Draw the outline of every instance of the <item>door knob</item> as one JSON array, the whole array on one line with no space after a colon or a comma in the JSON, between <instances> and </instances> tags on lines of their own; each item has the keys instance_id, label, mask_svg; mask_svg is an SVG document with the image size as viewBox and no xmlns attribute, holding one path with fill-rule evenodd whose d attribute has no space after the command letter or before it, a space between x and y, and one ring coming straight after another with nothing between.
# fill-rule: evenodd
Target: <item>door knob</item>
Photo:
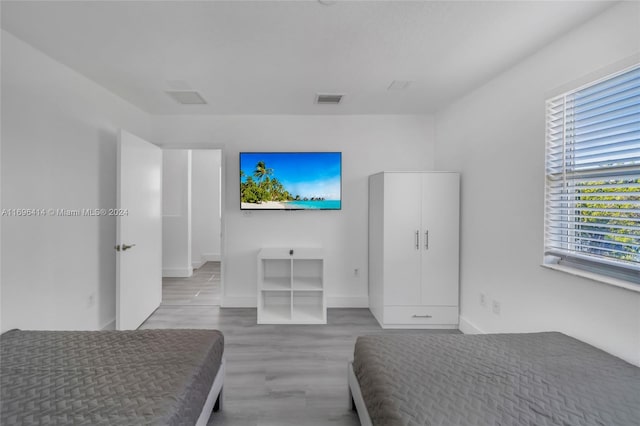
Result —
<instances>
[{"instance_id":1,"label":"door knob","mask_svg":"<svg viewBox=\"0 0 640 426\"><path fill-rule=\"evenodd\" d=\"M128 244L122 244L122 247L121 245L117 245L113 248L118 252L122 250L123 251L125 251L135 246L137 244L126 245Z\"/></svg>"}]
</instances>

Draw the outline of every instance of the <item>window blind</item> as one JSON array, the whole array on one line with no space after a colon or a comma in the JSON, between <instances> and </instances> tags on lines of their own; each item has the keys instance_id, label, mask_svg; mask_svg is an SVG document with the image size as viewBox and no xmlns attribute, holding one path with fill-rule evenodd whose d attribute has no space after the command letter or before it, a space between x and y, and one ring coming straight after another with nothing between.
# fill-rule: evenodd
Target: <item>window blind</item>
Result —
<instances>
[{"instance_id":1,"label":"window blind","mask_svg":"<svg viewBox=\"0 0 640 426\"><path fill-rule=\"evenodd\" d=\"M579 89L548 100L546 104L546 175L545 198L545 254L554 256L560 261L585 266L591 270L636 281L640 280L640 174L640 65Z\"/></svg>"}]
</instances>

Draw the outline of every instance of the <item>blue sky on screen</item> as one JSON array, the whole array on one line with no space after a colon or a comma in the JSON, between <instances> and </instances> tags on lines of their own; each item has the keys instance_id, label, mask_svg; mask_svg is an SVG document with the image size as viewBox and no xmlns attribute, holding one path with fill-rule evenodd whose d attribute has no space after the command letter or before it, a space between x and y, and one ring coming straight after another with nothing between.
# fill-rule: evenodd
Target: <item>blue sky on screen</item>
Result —
<instances>
[{"instance_id":1,"label":"blue sky on screen","mask_svg":"<svg viewBox=\"0 0 640 426\"><path fill-rule=\"evenodd\" d=\"M293 196L298 195L302 197L323 197L328 200L339 200L341 188L341 153L326 152L318 153L241 153L240 162L240 168L246 176L253 176L256 164L260 161L264 161L267 168L273 169L272 178L276 177ZM243 182L247 179L243 177Z\"/></svg>"}]
</instances>

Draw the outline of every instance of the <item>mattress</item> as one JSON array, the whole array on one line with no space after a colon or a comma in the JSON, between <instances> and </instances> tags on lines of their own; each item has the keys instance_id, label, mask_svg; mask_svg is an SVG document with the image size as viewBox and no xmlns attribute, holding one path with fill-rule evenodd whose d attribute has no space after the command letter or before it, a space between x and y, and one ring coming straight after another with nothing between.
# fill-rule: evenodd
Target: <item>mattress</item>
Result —
<instances>
[{"instance_id":1,"label":"mattress","mask_svg":"<svg viewBox=\"0 0 640 426\"><path fill-rule=\"evenodd\" d=\"M0 336L0 422L3 426L14 425L187 425L196 423L220 365L225 341L220 331L208 330L75 331L26 331L12 330Z\"/></svg>"},{"instance_id":2,"label":"mattress","mask_svg":"<svg viewBox=\"0 0 640 426\"><path fill-rule=\"evenodd\" d=\"M500 425L625 426L640 425L640 369L589 345L560 333L533 333L529 334L466 335L387 335L359 337L356 342L353 367L366 406L373 425L396 426L452 425L461 426Z\"/></svg>"}]
</instances>

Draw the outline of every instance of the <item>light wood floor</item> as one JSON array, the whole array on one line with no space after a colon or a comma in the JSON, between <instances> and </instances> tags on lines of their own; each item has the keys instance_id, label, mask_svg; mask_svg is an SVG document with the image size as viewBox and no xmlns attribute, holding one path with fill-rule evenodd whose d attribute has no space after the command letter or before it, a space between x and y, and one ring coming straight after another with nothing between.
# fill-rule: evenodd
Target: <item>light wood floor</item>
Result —
<instances>
[{"instance_id":1,"label":"light wood floor","mask_svg":"<svg viewBox=\"0 0 640 426\"><path fill-rule=\"evenodd\" d=\"M163 305L139 328L210 328L222 330L225 337L225 356L227 363L227 371L224 384L224 406L222 411L213 415L210 425L235 426L290 426L359 425L357 416L349 407L347 385L347 361L352 357L356 337L365 334L458 332L451 330L382 330L368 309L328 309L328 325L256 325L256 309L221 308L210 306L179 306Z\"/></svg>"},{"instance_id":2,"label":"light wood floor","mask_svg":"<svg viewBox=\"0 0 640 426\"><path fill-rule=\"evenodd\" d=\"M206 263L199 268L194 270L192 276L188 278L162 278L162 305L220 305L221 281L220 282L221 269L220 262L211 261Z\"/></svg>"}]
</instances>

